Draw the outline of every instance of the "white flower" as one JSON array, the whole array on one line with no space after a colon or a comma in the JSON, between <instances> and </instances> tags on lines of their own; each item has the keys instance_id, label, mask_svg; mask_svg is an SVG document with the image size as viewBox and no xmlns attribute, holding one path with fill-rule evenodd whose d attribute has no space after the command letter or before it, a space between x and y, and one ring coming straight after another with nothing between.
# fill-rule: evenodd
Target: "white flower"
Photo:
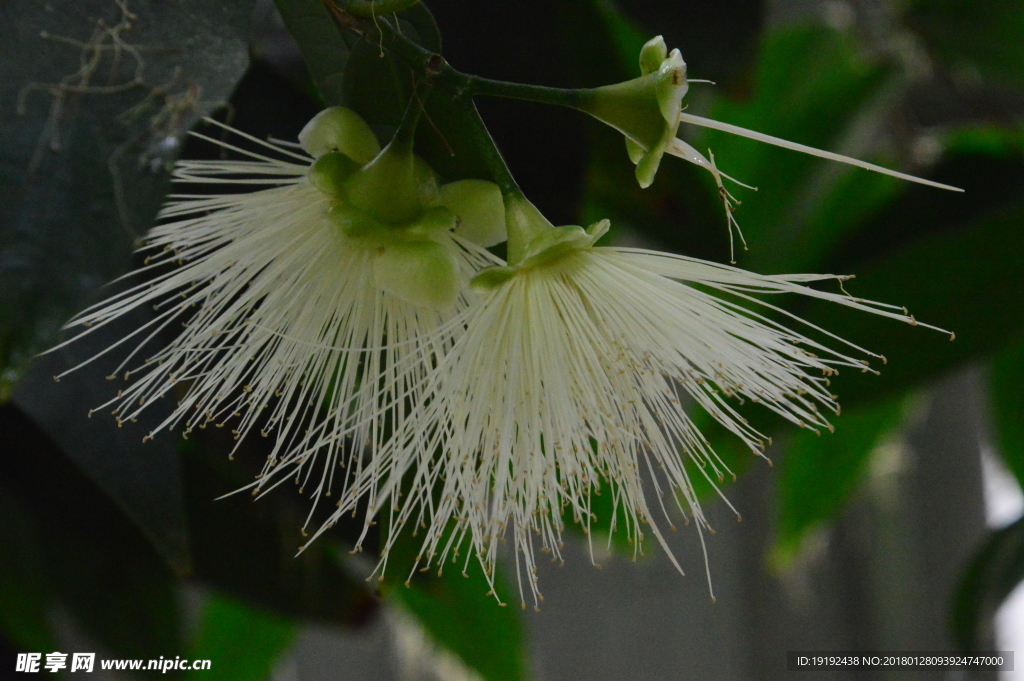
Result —
<instances>
[{"instance_id":1,"label":"white flower","mask_svg":"<svg viewBox=\"0 0 1024 681\"><path fill-rule=\"evenodd\" d=\"M674 504L702 530L708 527L687 471L688 459L713 485L729 472L682 407L688 400L696 403L753 450L761 453L767 440L735 410L744 400L760 403L794 423L811 429L831 428L823 411L839 411L827 379L842 366L864 371L868 363L847 353L881 356L831 337L847 350L836 350L780 324L773 316L793 317L755 294L797 293L913 324L917 322L901 308L808 288L807 283L844 278L831 275L759 275L731 267L653 251L593 246L607 228L607 220L589 227L552 228L526 199L508 204L510 229L515 220L532 223L533 237L516 266L486 269L475 282L483 297L471 307L467 331L456 340L431 379L431 401L382 449L381 456L407 459L415 451L423 458L401 500L393 490L376 489L389 501L392 529L410 521L426 528L420 562L442 566L467 538L486 573L492 574L499 543L509 535L517 553L517 572L530 583L535 603L539 597L535 576L536 551L560 558L563 510L589 528L591 495L608 493L628 521L624 528L636 551L649 531L673 558L655 518ZM355 499L344 500L338 514L354 509Z\"/></svg>"},{"instance_id":2,"label":"white flower","mask_svg":"<svg viewBox=\"0 0 1024 681\"><path fill-rule=\"evenodd\" d=\"M432 172L407 149L381 149L366 124L349 110L329 109L314 119L299 138L315 160L282 143L271 144L225 128L262 148L259 152L206 138L251 159L242 161L181 161L174 170L175 181L192 184L235 185L225 194L175 194L161 212L163 222L149 232L143 251L151 254L137 273L151 278L84 311L68 324L97 328L140 306L152 306L159 314L116 344L136 344L111 378L130 381L107 405L120 420L132 419L156 400L183 392L172 412L156 431L181 427L185 436L196 427L231 427L237 440L255 432L276 438L254 493L266 490L290 476L317 500L334 486L344 492L351 477L376 462L362 450L381 446L388 429L400 426L418 400L427 371L443 357L464 327L459 318L469 302L468 282L479 269L497 260L461 234L466 230L481 236L504 224L500 193L491 183L438 187ZM178 337L154 354L151 343L162 330L183 328ZM377 468L373 475L386 479L388 471ZM383 187L379 196L373 194L374 181ZM388 211L405 211L390 221Z\"/></svg>"}]
</instances>

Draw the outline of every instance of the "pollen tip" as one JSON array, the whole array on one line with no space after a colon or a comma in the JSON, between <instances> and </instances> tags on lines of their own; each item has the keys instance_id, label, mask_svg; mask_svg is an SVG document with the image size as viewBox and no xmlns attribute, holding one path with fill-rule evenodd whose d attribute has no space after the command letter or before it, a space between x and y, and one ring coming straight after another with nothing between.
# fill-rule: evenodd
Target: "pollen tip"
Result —
<instances>
[{"instance_id":1,"label":"pollen tip","mask_svg":"<svg viewBox=\"0 0 1024 681\"><path fill-rule=\"evenodd\" d=\"M54 381L58 383L60 382L60 378L58 376L54 376Z\"/></svg>"},{"instance_id":2,"label":"pollen tip","mask_svg":"<svg viewBox=\"0 0 1024 681\"><path fill-rule=\"evenodd\" d=\"M951 331L949 340L952 341L954 341L956 337L954 332L952 332Z\"/></svg>"}]
</instances>

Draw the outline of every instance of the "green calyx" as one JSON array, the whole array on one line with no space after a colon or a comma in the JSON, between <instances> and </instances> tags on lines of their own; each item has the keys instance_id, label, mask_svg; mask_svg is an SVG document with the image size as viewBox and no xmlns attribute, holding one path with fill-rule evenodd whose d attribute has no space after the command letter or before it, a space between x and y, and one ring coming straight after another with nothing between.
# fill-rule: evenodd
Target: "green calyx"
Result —
<instances>
[{"instance_id":1,"label":"green calyx","mask_svg":"<svg viewBox=\"0 0 1024 681\"><path fill-rule=\"evenodd\" d=\"M456 300L464 281L459 271L455 245L445 236L456 227L457 217L446 208L439 206L424 210L416 220L402 225L388 224L375 219L359 209L339 202L328 210L326 216L355 246L370 254L373 280L376 286L417 307L438 310L446 309Z\"/></svg>"},{"instance_id":2,"label":"green calyx","mask_svg":"<svg viewBox=\"0 0 1024 681\"><path fill-rule=\"evenodd\" d=\"M403 224L414 220L425 210L417 190L419 183L416 176L415 157L409 144L392 141L374 159L344 180L342 199L377 219L388 223Z\"/></svg>"},{"instance_id":3,"label":"green calyx","mask_svg":"<svg viewBox=\"0 0 1024 681\"><path fill-rule=\"evenodd\" d=\"M490 267L483 270L471 281L471 289L478 291L487 291L503 284L516 275L530 269L552 265L557 263L573 252L589 248L608 231L610 224L609 220L601 220L585 229L575 225L555 227L524 197L506 197L506 211L508 223L509 245L509 265Z\"/></svg>"},{"instance_id":4,"label":"green calyx","mask_svg":"<svg viewBox=\"0 0 1024 681\"><path fill-rule=\"evenodd\" d=\"M682 108L681 102L688 89L685 64L678 50L668 51L663 38L659 35L644 45L640 55L641 78L589 90L580 105L582 110L623 133L626 138L627 150L632 161L637 165L636 176L641 187L648 187L653 181L662 157L676 135Z\"/></svg>"},{"instance_id":5,"label":"green calyx","mask_svg":"<svg viewBox=\"0 0 1024 681\"><path fill-rule=\"evenodd\" d=\"M500 191L494 183L469 179L440 186L436 173L412 151L410 136L395 139L382 150L369 128L353 111L335 106L316 116L300 134L300 144L316 159L307 172L308 181L329 199L325 216L353 245L370 252L374 282L378 287L418 307L441 310L453 304L466 282L458 267L457 248L450 236L453 232L487 247L504 239L505 215Z\"/></svg>"}]
</instances>

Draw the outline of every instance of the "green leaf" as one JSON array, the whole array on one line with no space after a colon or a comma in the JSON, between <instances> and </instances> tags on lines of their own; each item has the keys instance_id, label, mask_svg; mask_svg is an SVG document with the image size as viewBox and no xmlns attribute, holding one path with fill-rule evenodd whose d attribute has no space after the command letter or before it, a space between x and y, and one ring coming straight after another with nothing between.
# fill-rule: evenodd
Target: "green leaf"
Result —
<instances>
[{"instance_id":1,"label":"green leaf","mask_svg":"<svg viewBox=\"0 0 1024 681\"><path fill-rule=\"evenodd\" d=\"M243 441L235 454L237 461L228 461L226 455L236 443L224 428L194 432L183 444L186 453L183 459L186 505L196 577L226 594L283 617L317 620L348 627L363 625L375 614L377 602L364 586L354 581L338 564L335 556L340 550L341 530L328 532L299 553L308 540L300 531L309 515L309 500L295 494L285 485L260 500L245 492L219 499L250 483L254 472L267 457L269 440L250 438Z\"/></svg>"},{"instance_id":2,"label":"green leaf","mask_svg":"<svg viewBox=\"0 0 1024 681\"><path fill-rule=\"evenodd\" d=\"M638 64L639 55L643 46L652 36L645 35L643 31L611 0L592 0L591 4L597 12L608 33L611 43L624 71L632 78L640 75ZM579 39L585 39L581 35Z\"/></svg>"},{"instance_id":3,"label":"green leaf","mask_svg":"<svg viewBox=\"0 0 1024 681\"><path fill-rule=\"evenodd\" d=\"M889 361L885 365L875 362L881 374L875 377L846 369L831 382L845 407L889 395L899 394L970 359L993 352L1022 335L1024 320L1018 312L1024 307L1024 283L1020 278L1019 264L1024 258L1024 232L1019 228L1024 216L1024 204L982 202L983 212L952 224L942 232L925 236L854 268L858 279L845 285L851 294L871 300L906 305L917 319L957 333L953 343L943 334L876 316L859 313L817 300L799 312L804 319L865 348L884 354Z\"/></svg>"},{"instance_id":4,"label":"green leaf","mask_svg":"<svg viewBox=\"0 0 1024 681\"><path fill-rule=\"evenodd\" d=\"M191 0L170 3L133 1L134 18L122 13L118 4L104 0L81 0L55 10L49 5L31 0L11 0L0 4L0 41L5 47L0 63L0 101L4 102L4 123L0 128L0 257L0 399L4 399L33 356L53 343L63 322L86 303L99 286L127 269L134 240L150 225L167 189L169 168L190 125L224 101L248 65L248 24L254 0L222 4ZM94 46L85 50L72 41Z\"/></svg>"},{"instance_id":5,"label":"green leaf","mask_svg":"<svg viewBox=\"0 0 1024 681\"><path fill-rule=\"evenodd\" d=\"M189 670L184 675L185 679L207 679L212 672L225 681L262 681L270 677L275 662L294 640L296 626L291 622L250 607L215 593L210 595L205 602L196 639L192 642L188 656L192 659L211 660L211 670Z\"/></svg>"},{"instance_id":6,"label":"green leaf","mask_svg":"<svg viewBox=\"0 0 1024 681\"><path fill-rule=\"evenodd\" d=\"M146 536L172 569L182 576L192 570L182 492L181 472L176 445L172 437L155 438L143 445L143 438L157 427L165 417L169 405L156 405L140 417L137 423L124 423L122 428L106 408L91 416L91 410L108 402L119 386L106 379L128 350L111 353L55 382L53 377L95 356L149 321L152 317L148 311L138 310L114 324L101 328L61 349L37 359L13 393L13 402L51 437L72 462L110 497Z\"/></svg>"},{"instance_id":7,"label":"green leaf","mask_svg":"<svg viewBox=\"0 0 1024 681\"><path fill-rule=\"evenodd\" d=\"M415 80L413 71L387 53L382 53L379 44L361 38L352 48L344 73L345 103L373 126L384 126L393 131L398 125L411 99Z\"/></svg>"},{"instance_id":8,"label":"green leaf","mask_svg":"<svg viewBox=\"0 0 1024 681\"><path fill-rule=\"evenodd\" d=\"M321 0L274 0L288 30L298 43L303 59L317 89L327 106L345 105L344 74L350 47L342 35L338 32L330 13Z\"/></svg>"},{"instance_id":9,"label":"green leaf","mask_svg":"<svg viewBox=\"0 0 1024 681\"><path fill-rule=\"evenodd\" d=\"M396 125L409 100L412 90L411 72L383 50L382 35L360 37L361 28L356 18L343 15L352 25L353 31L341 31L331 13L320 0L274 0L286 26L296 41L315 84L327 105L337 105L351 107L372 124ZM441 52L441 37L433 18L425 4L420 2L398 15L400 29L404 35L431 51Z\"/></svg>"},{"instance_id":10,"label":"green leaf","mask_svg":"<svg viewBox=\"0 0 1024 681\"><path fill-rule=\"evenodd\" d=\"M384 593L417 619L436 643L451 651L488 681L518 681L525 678L523 632L523 623L514 605L518 600L499 574L495 576L495 590L500 603L509 605L499 606L475 556L471 556L467 566L467 556L456 556L440 570L421 571L410 578L408 588L403 583L420 550L421 540L411 534L411 529L405 528L389 553L387 578L381 583Z\"/></svg>"},{"instance_id":11,"label":"green leaf","mask_svg":"<svg viewBox=\"0 0 1024 681\"><path fill-rule=\"evenodd\" d=\"M0 542L0 594L0 627L12 642L27 650L55 650L47 617L51 604L53 591L48 579L39 539L43 535L28 510L14 492L0 484Z\"/></svg>"},{"instance_id":12,"label":"green leaf","mask_svg":"<svg viewBox=\"0 0 1024 681\"><path fill-rule=\"evenodd\" d=\"M777 533L773 560L782 566L791 561L800 548L802 540L815 528L829 522L841 509L863 477L871 453L883 437L899 424L903 414L902 399L894 399L846 411L832 419L836 431L832 434L825 432L819 435L807 430L800 430L786 444L777 476Z\"/></svg>"},{"instance_id":13,"label":"green leaf","mask_svg":"<svg viewBox=\"0 0 1024 681\"><path fill-rule=\"evenodd\" d=\"M180 652L177 584L152 547L107 496L79 472L35 424L9 404L0 408L0 471L7 508L15 513L3 519L5 539L0 545L0 564L17 563L15 572L4 571L4 608L3 627L13 626L12 640L40 639L43 621L49 623L55 606L70 615L75 626L90 638L120 657L145 658L173 655Z\"/></svg>"},{"instance_id":14,"label":"green leaf","mask_svg":"<svg viewBox=\"0 0 1024 681\"><path fill-rule=\"evenodd\" d=\"M1008 468L1012 471L1020 484L1024 487L1024 343L1017 343L1008 348L993 359L989 375L989 386L993 419L998 450Z\"/></svg>"},{"instance_id":15,"label":"green leaf","mask_svg":"<svg viewBox=\"0 0 1024 681\"><path fill-rule=\"evenodd\" d=\"M971 561L953 597L952 608L953 631L958 645L963 651L977 651L991 635L992 618L1004 600L1024 578L1024 517L1007 527L990 533Z\"/></svg>"},{"instance_id":16,"label":"green leaf","mask_svg":"<svg viewBox=\"0 0 1024 681\"><path fill-rule=\"evenodd\" d=\"M1019 38L1024 32L1024 2L1020 0L991 0L981 5L971 0L915 0L911 5L907 20L921 34L932 49L953 69L972 69L994 84L1024 86L1024 45Z\"/></svg>"},{"instance_id":17,"label":"green leaf","mask_svg":"<svg viewBox=\"0 0 1024 681\"><path fill-rule=\"evenodd\" d=\"M371 33L352 42L350 55L344 71L345 105L353 109L372 125L390 132L397 128L403 114L413 98L416 75L407 65L384 49L383 35ZM400 31L403 36L436 53L440 53L441 47L440 33L429 10L420 2L398 16ZM433 121L431 106L446 97L430 97L423 102L427 109L428 122L423 123L420 129L429 127Z\"/></svg>"}]
</instances>

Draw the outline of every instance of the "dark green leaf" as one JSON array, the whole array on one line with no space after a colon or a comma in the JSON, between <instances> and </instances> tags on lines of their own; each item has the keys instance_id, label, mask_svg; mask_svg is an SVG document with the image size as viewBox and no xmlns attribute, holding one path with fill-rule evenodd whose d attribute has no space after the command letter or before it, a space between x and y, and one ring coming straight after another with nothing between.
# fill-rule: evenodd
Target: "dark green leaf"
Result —
<instances>
[{"instance_id":1,"label":"dark green leaf","mask_svg":"<svg viewBox=\"0 0 1024 681\"><path fill-rule=\"evenodd\" d=\"M902 415L902 400L896 399L847 411L832 419L836 430L834 434L824 432L820 436L808 430L798 431L786 444L777 476L777 512L775 558L784 564L794 556L809 531L828 522L842 507L863 477L870 454L881 438L899 423Z\"/></svg>"},{"instance_id":2,"label":"dark green leaf","mask_svg":"<svg viewBox=\"0 0 1024 681\"><path fill-rule=\"evenodd\" d=\"M988 212L959 224L958 228L927 236L856 268L857 279L845 286L854 295L873 300L906 305L917 318L957 333L953 343L943 334L875 316L852 312L830 303L814 302L801 314L807 320L861 346L886 355L889 363L877 366L882 375L869 377L848 369L833 380L833 391L839 394L845 406L902 392L971 358L993 352L1021 335L1024 321L1019 312L1024 306L1024 282L1020 279L1020 262L1024 261L1024 232L1019 228L1024 217L1024 204L990 207Z\"/></svg>"},{"instance_id":3,"label":"dark green leaf","mask_svg":"<svg viewBox=\"0 0 1024 681\"><path fill-rule=\"evenodd\" d=\"M1014 474L1020 484L1024 487L1024 343L1016 343L995 357L991 365L989 381L992 413L998 450L1007 466Z\"/></svg>"},{"instance_id":4,"label":"dark green leaf","mask_svg":"<svg viewBox=\"0 0 1024 681\"><path fill-rule=\"evenodd\" d=\"M263 681L270 677L275 662L291 643L295 634L295 624L213 593L205 602L199 626L198 636L189 649L189 658L211 660L211 670L191 670L185 673L184 679L207 679L212 672L225 681Z\"/></svg>"},{"instance_id":5,"label":"dark green leaf","mask_svg":"<svg viewBox=\"0 0 1024 681\"><path fill-rule=\"evenodd\" d=\"M347 626L357 626L369 621L376 609L376 602L363 585L354 581L339 566L335 556L340 550L339 532L323 536L301 553L300 548L308 541L300 531L309 512L308 499L296 496L288 486L282 486L264 498L257 500L245 492L218 500L252 481L248 472L266 460L268 439L252 438L244 441L236 453L237 462L227 461L227 455L236 443L225 430L211 428L193 433L184 444L187 453L183 458L186 504L196 577L224 592L257 607L288 617L319 620Z\"/></svg>"},{"instance_id":6,"label":"dark green leaf","mask_svg":"<svg viewBox=\"0 0 1024 681\"><path fill-rule=\"evenodd\" d=\"M401 22L400 28L405 35L424 48L438 54L442 53L442 38L436 22L425 2L421 1L413 5L407 10L398 15Z\"/></svg>"},{"instance_id":7,"label":"dark green leaf","mask_svg":"<svg viewBox=\"0 0 1024 681\"><path fill-rule=\"evenodd\" d=\"M327 105L341 105L345 103L344 82L344 72L349 53L349 45L339 32L329 12L321 0L275 0L276 5L289 31L298 43L301 53L315 85Z\"/></svg>"},{"instance_id":8,"label":"dark green leaf","mask_svg":"<svg viewBox=\"0 0 1024 681\"><path fill-rule=\"evenodd\" d=\"M1024 3L1020 0L991 0L982 4L968 0L914 0L907 19L923 36L928 44L943 58L948 66L962 70L973 69L994 84L1006 84L1024 87L1024 43L1019 39L1024 33Z\"/></svg>"},{"instance_id":9,"label":"dark green leaf","mask_svg":"<svg viewBox=\"0 0 1024 681\"><path fill-rule=\"evenodd\" d=\"M953 631L958 645L964 651L977 651L991 636L992 619L1001 604L1024 578L1024 517L1006 528L990 533L970 563L954 595L952 606Z\"/></svg>"},{"instance_id":10,"label":"dark green leaf","mask_svg":"<svg viewBox=\"0 0 1024 681\"><path fill-rule=\"evenodd\" d=\"M398 125L411 99L415 82L415 76L412 70L396 59L383 52L377 43L362 38L352 48L344 73L345 105L353 109L369 123L374 126L383 126L393 131Z\"/></svg>"},{"instance_id":11,"label":"dark green leaf","mask_svg":"<svg viewBox=\"0 0 1024 681\"><path fill-rule=\"evenodd\" d=\"M13 573L4 572L4 598L15 602L2 621L5 627L13 623L19 630L11 634L14 641L25 635L38 639L41 622L53 616L55 607L69 615L75 627L118 657L153 658L180 653L177 583L146 539L100 489L87 479L28 418L11 405L0 408L0 446L6 455L0 458L0 477L3 481L4 494L20 511L3 519L4 531L17 541L0 543L0 563L29 559ZM6 592L8 585L24 587L24 593ZM39 570L35 580L27 579L26 569Z\"/></svg>"},{"instance_id":12,"label":"dark green leaf","mask_svg":"<svg viewBox=\"0 0 1024 681\"><path fill-rule=\"evenodd\" d=\"M188 0L172 3L138 0L126 3L134 14L128 17L110 0L84 0L60 6L59 11L43 0L13 0L0 4L0 42L5 46L0 65L0 102L4 123L0 128L0 278L0 396L2 400L32 356L53 343L60 325L95 293L98 286L125 270L134 239L149 226L166 191L169 166L175 159L182 137L195 121L223 102L247 66L247 26L254 0L223 4ZM88 44L85 50L69 40Z\"/></svg>"},{"instance_id":13,"label":"dark green leaf","mask_svg":"<svg viewBox=\"0 0 1024 681\"><path fill-rule=\"evenodd\" d=\"M186 574L191 568L179 461L174 440L170 437L157 438L143 444L143 438L160 424L166 413L167 404L156 406L142 415L137 423L127 422L121 428L106 408L91 416L91 410L107 402L119 386L105 379L115 368L128 350L112 353L70 374L57 383L52 377L87 360L117 342L150 319L149 312L139 310L110 326L101 328L61 349L38 359L13 392L13 402L52 438L74 463L126 513L178 574Z\"/></svg>"},{"instance_id":14,"label":"dark green leaf","mask_svg":"<svg viewBox=\"0 0 1024 681\"><path fill-rule=\"evenodd\" d=\"M645 43L652 37L645 34L632 20L628 15L624 14L616 4L608 0L592 0L591 4L596 9L608 32L609 37L624 71L632 78L640 75L638 64L640 51ZM583 35L579 34L581 40Z\"/></svg>"},{"instance_id":15,"label":"dark green leaf","mask_svg":"<svg viewBox=\"0 0 1024 681\"><path fill-rule=\"evenodd\" d=\"M14 643L26 650L54 650L49 623L46 618L53 598L52 588L48 581L43 551L38 542L43 534L17 495L0 484L0 557L0 613L0 627Z\"/></svg>"}]
</instances>

